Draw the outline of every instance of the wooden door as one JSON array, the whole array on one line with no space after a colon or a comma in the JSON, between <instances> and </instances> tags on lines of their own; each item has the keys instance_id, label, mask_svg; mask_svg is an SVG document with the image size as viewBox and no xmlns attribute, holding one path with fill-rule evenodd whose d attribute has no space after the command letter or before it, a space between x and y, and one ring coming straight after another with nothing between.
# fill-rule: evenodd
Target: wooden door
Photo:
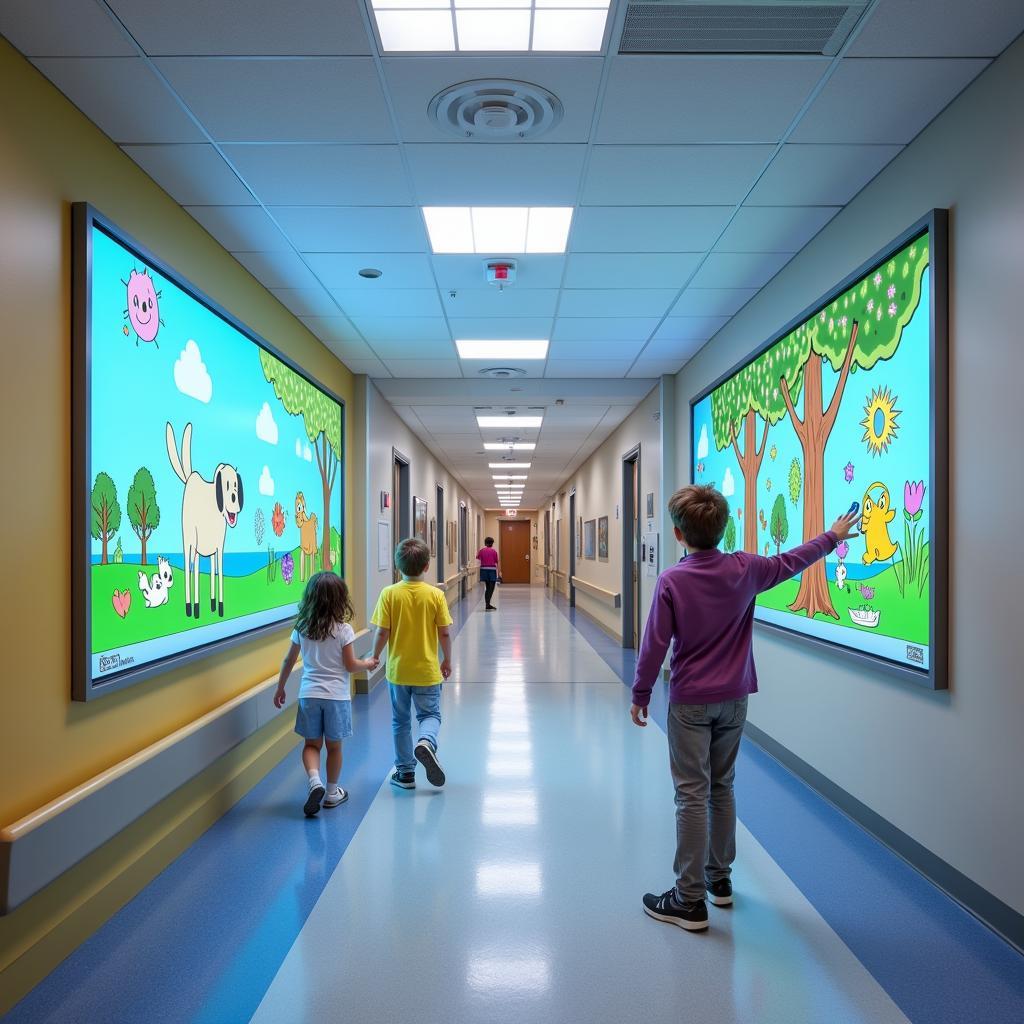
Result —
<instances>
[{"instance_id":1,"label":"wooden door","mask_svg":"<svg viewBox=\"0 0 1024 1024\"><path fill-rule=\"evenodd\" d=\"M507 584L529 584L531 568L530 555L530 522L524 521L500 522L500 568L503 582Z\"/></svg>"}]
</instances>

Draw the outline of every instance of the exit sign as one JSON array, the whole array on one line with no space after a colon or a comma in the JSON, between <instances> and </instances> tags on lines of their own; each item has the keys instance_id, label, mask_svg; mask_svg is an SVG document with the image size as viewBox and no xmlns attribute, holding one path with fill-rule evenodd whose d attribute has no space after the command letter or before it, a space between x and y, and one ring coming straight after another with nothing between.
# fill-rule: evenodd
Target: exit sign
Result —
<instances>
[{"instance_id":1,"label":"exit sign","mask_svg":"<svg viewBox=\"0 0 1024 1024\"><path fill-rule=\"evenodd\" d=\"M516 509L507 509L504 514L508 517L514 517L518 514Z\"/></svg>"}]
</instances>

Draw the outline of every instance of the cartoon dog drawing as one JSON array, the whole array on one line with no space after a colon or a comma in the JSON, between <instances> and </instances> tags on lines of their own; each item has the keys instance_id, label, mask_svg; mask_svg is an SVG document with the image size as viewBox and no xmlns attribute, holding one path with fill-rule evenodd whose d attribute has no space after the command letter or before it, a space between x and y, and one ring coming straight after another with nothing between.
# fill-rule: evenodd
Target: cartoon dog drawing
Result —
<instances>
[{"instance_id":1,"label":"cartoon dog drawing","mask_svg":"<svg viewBox=\"0 0 1024 1024\"><path fill-rule=\"evenodd\" d=\"M212 481L208 481L192 469L191 454L192 423L186 424L183 431L180 457L177 449L173 427L169 421L166 426L166 443L169 460L176 474L185 485L182 506L182 530L186 577L185 584L186 616L199 617L199 599L200 557L210 557L210 589L211 611L216 611L221 618L224 614L223 563L226 529L235 526L244 503L242 478L234 467L221 462L215 468Z\"/></svg>"},{"instance_id":2,"label":"cartoon dog drawing","mask_svg":"<svg viewBox=\"0 0 1024 1024\"><path fill-rule=\"evenodd\" d=\"M172 568L168 560L162 557L158 557L158 571L152 575L151 579L147 578L146 573L140 570L138 588L143 594L146 608L151 608L166 604L168 600L168 591L173 584L173 575Z\"/></svg>"},{"instance_id":3,"label":"cartoon dog drawing","mask_svg":"<svg viewBox=\"0 0 1024 1024\"><path fill-rule=\"evenodd\" d=\"M317 533L318 519L315 513L307 518L305 498L301 491L296 494L295 503L295 521L300 530L300 581L308 579L310 574L315 570L315 560L318 550Z\"/></svg>"}]
</instances>

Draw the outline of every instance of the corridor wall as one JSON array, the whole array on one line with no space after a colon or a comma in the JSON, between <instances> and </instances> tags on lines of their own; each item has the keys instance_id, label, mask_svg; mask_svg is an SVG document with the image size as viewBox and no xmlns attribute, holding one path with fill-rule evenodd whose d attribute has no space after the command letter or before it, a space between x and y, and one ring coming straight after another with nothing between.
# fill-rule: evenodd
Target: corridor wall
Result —
<instances>
[{"instance_id":1,"label":"corridor wall","mask_svg":"<svg viewBox=\"0 0 1024 1024\"><path fill-rule=\"evenodd\" d=\"M1019 851L1024 843L1024 816L1010 809L1015 783L1024 773L1022 665L1024 661L1016 558L1019 510L1024 502L1017 423L1024 355L1020 340L1020 289L1024 276L1024 125L1017 113L1024 103L1024 39L1020 39L927 128L677 375L677 480L689 479L689 400L861 262L933 207L950 208L950 536L950 691L931 693L833 653L820 652L798 641L758 631L756 646L762 690L752 701L748 721L982 890L950 875L946 885L1009 934L1024 921L1024 880L1019 869Z\"/></svg>"},{"instance_id":2,"label":"corridor wall","mask_svg":"<svg viewBox=\"0 0 1024 1024\"><path fill-rule=\"evenodd\" d=\"M5 825L205 714L277 671L285 630L167 673L88 705L70 702L71 314L71 202L87 200L195 282L203 290L350 403L353 376L320 342L187 214L5 41L0 39L0 94L14 98L0 106L0 295L8 357L7 371L0 379L0 428L3 438L3 476L17 542L7 552L0 607L8 666L0 679L4 715L0 730L0 825ZM81 871L77 868L0 921L0 1011L53 965L244 793L292 742L284 716L241 745L102 850ZM346 464L346 534L353 537L351 474ZM125 409L126 428L131 430L131 408Z\"/></svg>"}]
</instances>

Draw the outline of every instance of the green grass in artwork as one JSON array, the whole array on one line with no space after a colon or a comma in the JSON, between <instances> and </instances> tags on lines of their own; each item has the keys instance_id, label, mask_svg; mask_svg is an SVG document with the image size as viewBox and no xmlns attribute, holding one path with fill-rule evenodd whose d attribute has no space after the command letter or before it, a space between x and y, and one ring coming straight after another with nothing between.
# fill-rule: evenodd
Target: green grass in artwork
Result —
<instances>
[{"instance_id":1,"label":"green grass in artwork","mask_svg":"<svg viewBox=\"0 0 1024 1024\"><path fill-rule=\"evenodd\" d=\"M909 588L905 597L901 595L897 572L891 567L870 580L861 582L875 592L870 602L859 592L857 581L848 581L849 590L840 590L833 582L829 582L829 594L840 619L836 624L854 630L894 637L914 644L929 645L928 625L929 617L927 588L922 596ZM757 598L758 606L786 612L795 599L799 585L799 580L789 580ZM849 615L849 609L874 609L880 613L877 626L871 627L856 624ZM819 614L816 619L825 622L837 622L830 617ZM790 613L795 618L805 618L803 613Z\"/></svg>"},{"instance_id":2,"label":"green grass in artwork","mask_svg":"<svg viewBox=\"0 0 1024 1024\"><path fill-rule=\"evenodd\" d=\"M224 619L210 609L210 575L205 571L200 574L200 618L186 618L184 572L175 568L173 584L166 604L148 609L138 586L138 573L143 568L149 576L158 569L156 565L143 566L124 562L92 566L92 648L95 653L123 648L129 645L176 634L214 623L238 618L268 609L296 603L300 600L304 585L299 579L298 547L278 552L272 581L266 565L246 576L224 577ZM131 596L127 612L123 618L117 612L112 598L115 591L128 591ZM281 562L285 554L291 554L294 565L291 583L285 582ZM341 554L342 549L340 536L332 527L332 547Z\"/></svg>"}]
</instances>

